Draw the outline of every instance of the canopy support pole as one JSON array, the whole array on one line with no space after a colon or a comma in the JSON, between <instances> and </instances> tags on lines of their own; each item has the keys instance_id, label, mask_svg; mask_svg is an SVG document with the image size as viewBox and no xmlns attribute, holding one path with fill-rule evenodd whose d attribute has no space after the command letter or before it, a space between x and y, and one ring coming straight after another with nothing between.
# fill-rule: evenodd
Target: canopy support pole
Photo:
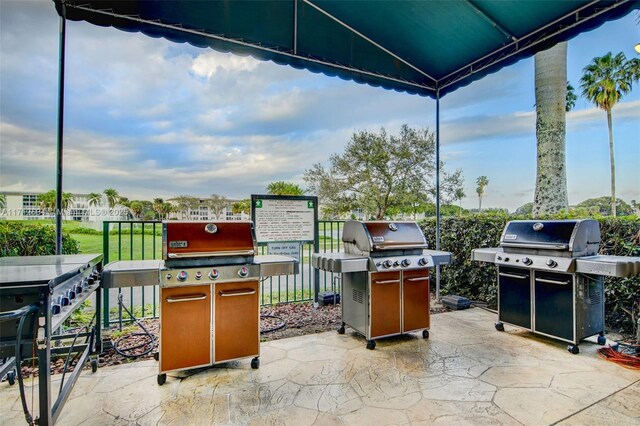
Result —
<instances>
[{"instance_id":1,"label":"canopy support pole","mask_svg":"<svg viewBox=\"0 0 640 426\"><path fill-rule=\"evenodd\" d=\"M436 199L436 203L435 207L436 211L436 250L440 250L440 136L439 132L440 122L440 90L439 87L436 91L436 130L435 153L435 171L436 169L435 177L436 181L435 185ZM440 266L436 265L436 301L440 303Z\"/></svg>"},{"instance_id":2,"label":"canopy support pole","mask_svg":"<svg viewBox=\"0 0 640 426\"><path fill-rule=\"evenodd\" d=\"M64 87L66 30L65 7L64 2L62 2L62 13L60 17L59 42L59 82L58 105L57 141L56 174L56 202L55 211L56 233L56 241L55 254L58 255L62 254L62 185L63 163L63 129L64 107Z\"/></svg>"}]
</instances>

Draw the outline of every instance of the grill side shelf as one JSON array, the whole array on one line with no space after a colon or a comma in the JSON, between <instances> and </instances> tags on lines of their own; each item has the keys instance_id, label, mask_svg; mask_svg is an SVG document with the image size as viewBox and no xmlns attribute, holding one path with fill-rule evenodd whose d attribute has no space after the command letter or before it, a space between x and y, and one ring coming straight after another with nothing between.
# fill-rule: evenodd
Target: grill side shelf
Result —
<instances>
[{"instance_id":1,"label":"grill side shelf","mask_svg":"<svg viewBox=\"0 0 640 426\"><path fill-rule=\"evenodd\" d=\"M615 277L627 277L640 275L640 257L611 256L603 255L598 255L594 256L584 257L576 259L576 272L586 274L601 275Z\"/></svg>"}]
</instances>

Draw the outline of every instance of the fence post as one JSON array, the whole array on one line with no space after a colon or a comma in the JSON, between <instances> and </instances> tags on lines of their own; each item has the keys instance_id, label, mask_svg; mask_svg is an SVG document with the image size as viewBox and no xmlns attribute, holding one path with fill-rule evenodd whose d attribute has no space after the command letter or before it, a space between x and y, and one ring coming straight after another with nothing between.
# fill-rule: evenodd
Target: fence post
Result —
<instances>
[{"instance_id":1,"label":"fence post","mask_svg":"<svg viewBox=\"0 0 640 426\"><path fill-rule=\"evenodd\" d=\"M109 221L103 221L103 261L105 266L109 261ZM103 327L108 328L110 324L109 317L109 290L101 288L97 290L103 292Z\"/></svg>"}]
</instances>

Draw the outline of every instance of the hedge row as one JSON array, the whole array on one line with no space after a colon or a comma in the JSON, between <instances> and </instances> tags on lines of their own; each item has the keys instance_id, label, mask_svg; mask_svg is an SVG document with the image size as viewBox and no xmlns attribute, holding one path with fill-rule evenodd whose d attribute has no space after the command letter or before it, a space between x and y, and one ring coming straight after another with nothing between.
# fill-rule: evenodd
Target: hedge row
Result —
<instances>
[{"instance_id":1,"label":"hedge row","mask_svg":"<svg viewBox=\"0 0 640 426\"><path fill-rule=\"evenodd\" d=\"M471 252L474 248L499 246L500 236L507 222L516 218L512 216L502 215L483 215L480 214L462 217L446 217L441 219L441 249L452 252L453 260L452 265L441 268L441 294L458 294L473 300L486 301L492 308L497 305L497 281L496 267L492 264L471 261ZM640 276L628 278L605 278L605 302L606 324L609 330L628 333L633 332L640 313ZM605 217L598 219L601 230L600 254L627 256L640 256L640 217L629 217L619 218ZM435 249L435 218L429 218L421 223L430 247ZM516 219L528 219L520 216Z\"/></svg>"},{"instance_id":2,"label":"hedge row","mask_svg":"<svg viewBox=\"0 0 640 426\"><path fill-rule=\"evenodd\" d=\"M0 257L13 256L50 255L55 254L56 236L54 227L42 224L24 223L13 221L0 222ZM70 237L68 233L63 232L63 243L62 252L65 254L76 254L80 252L79 244L76 240Z\"/></svg>"}]
</instances>

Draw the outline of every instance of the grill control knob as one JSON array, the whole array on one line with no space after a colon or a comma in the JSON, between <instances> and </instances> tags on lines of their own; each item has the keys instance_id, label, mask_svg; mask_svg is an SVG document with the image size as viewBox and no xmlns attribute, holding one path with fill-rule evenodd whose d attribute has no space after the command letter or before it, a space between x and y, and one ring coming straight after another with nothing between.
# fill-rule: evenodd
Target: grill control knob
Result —
<instances>
[{"instance_id":1,"label":"grill control knob","mask_svg":"<svg viewBox=\"0 0 640 426\"><path fill-rule=\"evenodd\" d=\"M218 278L219 276L219 271L216 269L212 269L208 274L209 279L214 280Z\"/></svg>"},{"instance_id":2,"label":"grill control knob","mask_svg":"<svg viewBox=\"0 0 640 426\"><path fill-rule=\"evenodd\" d=\"M526 265L531 265L533 263L531 259L527 257L523 257L522 259L522 263Z\"/></svg>"},{"instance_id":3,"label":"grill control knob","mask_svg":"<svg viewBox=\"0 0 640 426\"><path fill-rule=\"evenodd\" d=\"M51 311L52 315L56 315L60 313L61 311L61 305L56 303L52 303L51 306Z\"/></svg>"},{"instance_id":4,"label":"grill control knob","mask_svg":"<svg viewBox=\"0 0 640 426\"><path fill-rule=\"evenodd\" d=\"M424 266L428 263L426 258L420 258L418 261L418 265L420 266Z\"/></svg>"},{"instance_id":5,"label":"grill control knob","mask_svg":"<svg viewBox=\"0 0 640 426\"><path fill-rule=\"evenodd\" d=\"M63 307L68 306L70 303L70 301L68 297L64 296L60 296L58 299L58 303Z\"/></svg>"},{"instance_id":6,"label":"grill control knob","mask_svg":"<svg viewBox=\"0 0 640 426\"><path fill-rule=\"evenodd\" d=\"M546 265L551 268L555 268L557 266L557 262L556 261L552 259L548 259L546 262Z\"/></svg>"},{"instance_id":7,"label":"grill control knob","mask_svg":"<svg viewBox=\"0 0 640 426\"><path fill-rule=\"evenodd\" d=\"M202 277L202 273L199 271L197 271L194 276L194 277L196 280L200 280Z\"/></svg>"},{"instance_id":8,"label":"grill control knob","mask_svg":"<svg viewBox=\"0 0 640 426\"><path fill-rule=\"evenodd\" d=\"M403 259L401 263L401 264L403 267L407 267L411 265L411 260L409 259Z\"/></svg>"},{"instance_id":9,"label":"grill control knob","mask_svg":"<svg viewBox=\"0 0 640 426\"><path fill-rule=\"evenodd\" d=\"M391 260L385 260L382 264L383 268L387 269L391 267L392 265L392 264Z\"/></svg>"},{"instance_id":10,"label":"grill control knob","mask_svg":"<svg viewBox=\"0 0 640 426\"><path fill-rule=\"evenodd\" d=\"M170 280L172 278L172 274L168 273L165 275L166 280Z\"/></svg>"},{"instance_id":11,"label":"grill control knob","mask_svg":"<svg viewBox=\"0 0 640 426\"><path fill-rule=\"evenodd\" d=\"M74 300L76 297L76 292L73 290L69 289L66 294L69 299L70 300Z\"/></svg>"},{"instance_id":12,"label":"grill control knob","mask_svg":"<svg viewBox=\"0 0 640 426\"><path fill-rule=\"evenodd\" d=\"M87 279L88 284L91 285L95 282L95 278L93 276L89 276Z\"/></svg>"},{"instance_id":13,"label":"grill control knob","mask_svg":"<svg viewBox=\"0 0 640 426\"><path fill-rule=\"evenodd\" d=\"M244 266L238 271L238 275L243 278L248 276L249 272L248 268L245 266Z\"/></svg>"},{"instance_id":14,"label":"grill control knob","mask_svg":"<svg viewBox=\"0 0 640 426\"><path fill-rule=\"evenodd\" d=\"M84 289L81 284L78 284L74 286L73 290L74 290L76 294L78 294L82 293Z\"/></svg>"},{"instance_id":15,"label":"grill control knob","mask_svg":"<svg viewBox=\"0 0 640 426\"><path fill-rule=\"evenodd\" d=\"M177 280L182 282L186 281L187 277L188 277L188 273L185 271L180 271L177 276Z\"/></svg>"}]
</instances>

